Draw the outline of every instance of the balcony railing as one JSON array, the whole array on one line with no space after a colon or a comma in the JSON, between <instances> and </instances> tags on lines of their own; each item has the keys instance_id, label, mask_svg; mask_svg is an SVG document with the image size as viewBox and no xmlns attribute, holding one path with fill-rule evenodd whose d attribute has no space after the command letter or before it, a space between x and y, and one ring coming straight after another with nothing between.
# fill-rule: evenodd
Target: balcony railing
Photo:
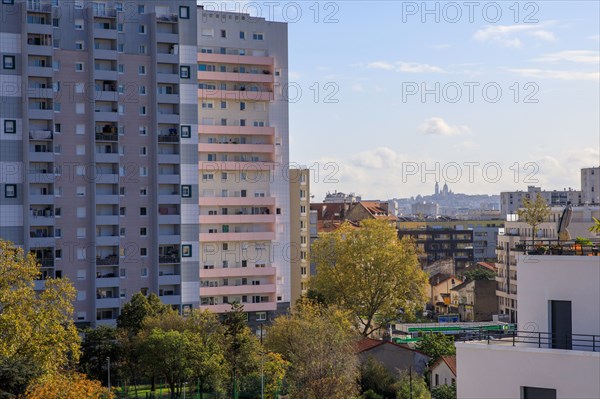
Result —
<instances>
[{"instance_id":1,"label":"balcony railing","mask_svg":"<svg viewBox=\"0 0 600 399\"><path fill-rule=\"evenodd\" d=\"M169 256L159 256L159 263L163 264L168 263L179 263L180 261L180 257L177 255L171 255Z\"/></svg>"},{"instance_id":2,"label":"balcony railing","mask_svg":"<svg viewBox=\"0 0 600 399\"><path fill-rule=\"evenodd\" d=\"M158 142L161 143L178 143L179 141L179 135L176 133L172 133L170 134L166 134L158 135Z\"/></svg>"},{"instance_id":3,"label":"balcony railing","mask_svg":"<svg viewBox=\"0 0 600 399\"><path fill-rule=\"evenodd\" d=\"M488 344L496 344L503 345L552 349L575 350L600 352L600 335L580 334L563 334L546 332L513 330L502 333L487 331L480 329L474 329L462 337L457 339L459 341L484 341Z\"/></svg>"},{"instance_id":4,"label":"balcony railing","mask_svg":"<svg viewBox=\"0 0 600 399\"><path fill-rule=\"evenodd\" d=\"M96 133L95 136L96 140L101 141L118 141L118 134L114 133Z\"/></svg>"},{"instance_id":5,"label":"balcony railing","mask_svg":"<svg viewBox=\"0 0 600 399\"><path fill-rule=\"evenodd\" d=\"M582 256L600 256L600 243L596 242L589 244L579 244L573 241L547 240L541 239L536 241L528 240L522 240L514 246L513 250L528 255L559 255Z\"/></svg>"},{"instance_id":6,"label":"balcony railing","mask_svg":"<svg viewBox=\"0 0 600 399\"><path fill-rule=\"evenodd\" d=\"M119 265L119 257L116 255L111 255L113 256L108 256L104 258L96 258L96 265L99 266L104 266Z\"/></svg>"},{"instance_id":7,"label":"balcony railing","mask_svg":"<svg viewBox=\"0 0 600 399\"><path fill-rule=\"evenodd\" d=\"M52 258L37 258L37 263L41 265L41 267L54 267L54 259Z\"/></svg>"}]
</instances>

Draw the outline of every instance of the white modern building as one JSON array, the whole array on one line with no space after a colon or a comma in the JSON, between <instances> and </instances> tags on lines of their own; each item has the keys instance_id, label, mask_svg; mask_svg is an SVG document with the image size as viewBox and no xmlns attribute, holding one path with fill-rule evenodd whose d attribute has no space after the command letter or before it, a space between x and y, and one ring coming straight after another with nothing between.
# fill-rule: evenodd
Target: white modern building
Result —
<instances>
[{"instance_id":1,"label":"white modern building","mask_svg":"<svg viewBox=\"0 0 600 399\"><path fill-rule=\"evenodd\" d=\"M595 204L600 204L600 166L596 167L584 168L581 169L581 181L582 199L584 203Z\"/></svg>"},{"instance_id":2,"label":"white modern building","mask_svg":"<svg viewBox=\"0 0 600 399\"><path fill-rule=\"evenodd\" d=\"M587 399L600 397L600 316L597 308L600 303L600 259L596 249L595 256L541 255L518 255L519 277L518 307L519 317L518 332L499 339L457 343L457 397L463 399L482 399L486 398L503 399Z\"/></svg>"}]
</instances>

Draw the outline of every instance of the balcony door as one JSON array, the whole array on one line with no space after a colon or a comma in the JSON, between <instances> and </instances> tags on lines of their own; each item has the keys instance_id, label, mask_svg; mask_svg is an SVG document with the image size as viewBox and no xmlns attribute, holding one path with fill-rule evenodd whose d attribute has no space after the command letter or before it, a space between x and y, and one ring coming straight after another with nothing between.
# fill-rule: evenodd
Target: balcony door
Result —
<instances>
[{"instance_id":1,"label":"balcony door","mask_svg":"<svg viewBox=\"0 0 600 399\"><path fill-rule=\"evenodd\" d=\"M551 339L552 348L557 349L572 349L572 320L571 301L554 301L550 301L550 307Z\"/></svg>"}]
</instances>

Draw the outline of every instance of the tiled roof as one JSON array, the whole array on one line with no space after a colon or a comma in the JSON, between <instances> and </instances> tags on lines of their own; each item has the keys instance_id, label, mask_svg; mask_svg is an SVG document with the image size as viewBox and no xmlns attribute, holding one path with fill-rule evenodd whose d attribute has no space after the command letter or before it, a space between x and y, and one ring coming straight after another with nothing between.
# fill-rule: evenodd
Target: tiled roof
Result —
<instances>
[{"instance_id":1,"label":"tiled roof","mask_svg":"<svg viewBox=\"0 0 600 399\"><path fill-rule=\"evenodd\" d=\"M492 271L495 272L497 271L495 266L493 263L487 262L479 262L476 264L482 267Z\"/></svg>"},{"instance_id":2,"label":"tiled roof","mask_svg":"<svg viewBox=\"0 0 600 399\"><path fill-rule=\"evenodd\" d=\"M441 362L445 362L448 367L456 377L457 373L456 358L456 356L441 356L431 367L430 369L432 370L438 366Z\"/></svg>"},{"instance_id":3,"label":"tiled roof","mask_svg":"<svg viewBox=\"0 0 600 399\"><path fill-rule=\"evenodd\" d=\"M395 347L413 352L419 353L425 356L427 356L426 354L418 350L408 347L410 346L400 344L390 341L379 340L370 338L363 338L358 344L357 353L364 352L375 348L385 344L392 345Z\"/></svg>"}]
</instances>

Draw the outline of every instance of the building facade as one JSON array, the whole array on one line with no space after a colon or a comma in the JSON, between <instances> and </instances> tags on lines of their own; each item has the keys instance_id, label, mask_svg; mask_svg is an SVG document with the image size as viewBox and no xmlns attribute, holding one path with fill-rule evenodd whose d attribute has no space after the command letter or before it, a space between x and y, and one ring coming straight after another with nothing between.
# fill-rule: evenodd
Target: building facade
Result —
<instances>
[{"instance_id":1,"label":"building facade","mask_svg":"<svg viewBox=\"0 0 600 399\"><path fill-rule=\"evenodd\" d=\"M519 255L516 260L519 270L520 289L518 293L519 331L505 337L499 336L492 340L457 343L457 397L466 399L497 398L545 398L600 398L600 344L600 318L596 309L600 299L600 263L597 256L551 255Z\"/></svg>"},{"instance_id":2,"label":"building facade","mask_svg":"<svg viewBox=\"0 0 600 399\"><path fill-rule=\"evenodd\" d=\"M276 88L287 84L287 25L234 13L207 12L194 1L97 1L16 0L2 2L0 79L3 87L0 128L0 236L34 253L42 266L43 277L69 277L77 290L76 321L83 325L115 324L121 306L136 292L157 293L164 302L184 312L198 306L220 312L230 309L227 302L241 301L250 313L249 319L264 319L269 313L286 307L290 300L289 231L288 130L288 105ZM43 289L43 278L36 286Z\"/></svg>"},{"instance_id":3,"label":"building facade","mask_svg":"<svg viewBox=\"0 0 600 399\"><path fill-rule=\"evenodd\" d=\"M497 294L499 302L499 313L509 315L510 323L517 323L517 296L518 292L517 281L517 255L524 252L519 246L524 242L532 240L532 229L527 223L519 221L517 215L509 215L504 229L498 237L496 266L497 272ZM596 240L598 236L588 230L593 223L593 217L600 218L600 206L586 206L572 207L571 221L566 229L571 239L578 237L590 238ZM564 211L564 207L551 207L548 219L539 225L536 237L540 246L547 246L561 245L558 239L558 225ZM569 241L564 241L564 246L570 246Z\"/></svg>"},{"instance_id":4,"label":"building facade","mask_svg":"<svg viewBox=\"0 0 600 399\"><path fill-rule=\"evenodd\" d=\"M311 223L310 200L310 169L289 169L290 189L290 258L291 304L293 304L303 295L307 293L307 282L310 275L310 259L311 230L313 227Z\"/></svg>"},{"instance_id":5,"label":"building facade","mask_svg":"<svg viewBox=\"0 0 600 399\"><path fill-rule=\"evenodd\" d=\"M198 7L198 106L199 112L198 141L201 189L199 193L201 263L200 268L201 289L200 294L201 308L220 313L228 311L232 302L240 302L250 314L249 321L259 323L271 318L274 313L288 308L291 299L290 280L290 195L288 169L289 159L288 104L279 88L287 87L287 25L236 13L208 11Z\"/></svg>"},{"instance_id":6,"label":"building facade","mask_svg":"<svg viewBox=\"0 0 600 399\"><path fill-rule=\"evenodd\" d=\"M600 167L592 167L588 168L581 168L581 179L582 201L583 203L594 204L600 204Z\"/></svg>"},{"instance_id":7,"label":"building facade","mask_svg":"<svg viewBox=\"0 0 600 399\"><path fill-rule=\"evenodd\" d=\"M533 200L534 200L538 194L542 197L549 206L564 206L568 204L576 205L583 204L583 192L571 188L563 190L557 190L549 191L543 190L539 187L532 186L528 186L527 191L501 192L501 216L505 217L510 214L516 214L518 210L523 207L523 199L527 198Z\"/></svg>"}]
</instances>

